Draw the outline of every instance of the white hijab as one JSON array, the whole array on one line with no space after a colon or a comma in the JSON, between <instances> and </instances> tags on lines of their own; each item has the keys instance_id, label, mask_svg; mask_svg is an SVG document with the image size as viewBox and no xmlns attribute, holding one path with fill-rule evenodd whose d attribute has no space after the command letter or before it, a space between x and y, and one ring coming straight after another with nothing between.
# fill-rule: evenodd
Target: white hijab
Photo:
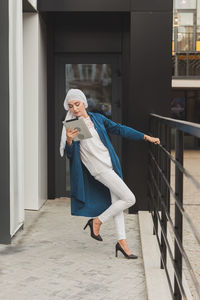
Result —
<instances>
[{"instance_id":1,"label":"white hijab","mask_svg":"<svg viewBox=\"0 0 200 300\"><path fill-rule=\"evenodd\" d=\"M85 104L85 108L89 107L88 106L88 103L85 94L79 89L69 89L68 93L66 95L64 102L64 107L67 112L65 119L65 120L74 119L75 117L75 116L69 109L68 103L72 100L77 100L81 101ZM63 157L66 144L66 129L64 125L63 125L61 137L60 144L60 153L61 157Z\"/></svg>"}]
</instances>

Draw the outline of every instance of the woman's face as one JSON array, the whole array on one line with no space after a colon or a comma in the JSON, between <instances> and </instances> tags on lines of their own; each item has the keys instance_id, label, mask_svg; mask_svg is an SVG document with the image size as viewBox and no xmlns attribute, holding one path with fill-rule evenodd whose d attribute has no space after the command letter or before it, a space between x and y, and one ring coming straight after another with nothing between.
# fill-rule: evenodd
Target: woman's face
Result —
<instances>
[{"instance_id":1,"label":"woman's face","mask_svg":"<svg viewBox=\"0 0 200 300\"><path fill-rule=\"evenodd\" d=\"M86 112L84 103L82 101L76 100L70 100L69 104L68 102L69 109L76 117L80 117L84 115L85 115Z\"/></svg>"}]
</instances>

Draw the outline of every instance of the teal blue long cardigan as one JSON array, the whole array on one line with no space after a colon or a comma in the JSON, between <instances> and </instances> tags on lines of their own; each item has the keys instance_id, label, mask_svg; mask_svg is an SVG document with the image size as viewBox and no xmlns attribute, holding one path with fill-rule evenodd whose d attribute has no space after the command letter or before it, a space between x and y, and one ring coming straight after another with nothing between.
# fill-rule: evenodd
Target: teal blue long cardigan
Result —
<instances>
[{"instance_id":1,"label":"teal blue long cardigan","mask_svg":"<svg viewBox=\"0 0 200 300\"><path fill-rule=\"evenodd\" d=\"M67 157L70 161L70 186L71 208L71 214L73 215L91 217L96 217L108 208L111 204L111 197L109 189L104 185L95 179L84 165L81 160L80 155L80 141L73 141L70 146L66 143L65 151ZM103 114L98 113L87 112L92 120L101 140L108 150L110 154L111 159L114 171L123 179L122 171L120 161L114 149L109 137L107 133L119 135L125 138L136 140L144 140L144 133L143 133L132 128L113 121L107 118Z\"/></svg>"}]
</instances>

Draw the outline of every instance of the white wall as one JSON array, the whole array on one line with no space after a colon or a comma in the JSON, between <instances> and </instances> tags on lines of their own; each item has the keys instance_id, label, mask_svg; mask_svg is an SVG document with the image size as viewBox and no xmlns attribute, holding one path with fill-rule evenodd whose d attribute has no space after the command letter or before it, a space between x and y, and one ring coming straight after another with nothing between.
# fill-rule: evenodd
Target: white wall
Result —
<instances>
[{"instance_id":1,"label":"white wall","mask_svg":"<svg viewBox=\"0 0 200 300\"><path fill-rule=\"evenodd\" d=\"M20 228L24 221L24 148L23 125L23 59L22 36L22 1L9 0L9 91L10 131L10 233L12 237L19 228Z\"/></svg>"},{"instance_id":2,"label":"white wall","mask_svg":"<svg viewBox=\"0 0 200 300\"><path fill-rule=\"evenodd\" d=\"M23 13L23 36L24 58L24 133L25 141L24 145L25 179L25 209L31 209L38 210L47 198L47 85L46 62L46 28L38 13Z\"/></svg>"},{"instance_id":3,"label":"white wall","mask_svg":"<svg viewBox=\"0 0 200 300\"><path fill-rule=\"evenodd\" d=\"M38 39L38 51L39 55L38 60L38 78L39 82L38 91L38 193L39 191L38 198L39 203L37 207L40 207L48 197L47 184L48 184L47 179L48 173L47 166L48 168L47 161L47 155L48 151L47 146L47 51L46 26L42 18L39 16Z\"/></svg>"},{"instance_id":4,"label":"white wall","mask_svg":"<svg viewBox=\"0 0 200 300\"><path fill-rule=\"evenodd\" d=\"M175 88L199 88L200 86L200 80L198 79L172 79L172 87Z\"/></svg>"}]
</instances>

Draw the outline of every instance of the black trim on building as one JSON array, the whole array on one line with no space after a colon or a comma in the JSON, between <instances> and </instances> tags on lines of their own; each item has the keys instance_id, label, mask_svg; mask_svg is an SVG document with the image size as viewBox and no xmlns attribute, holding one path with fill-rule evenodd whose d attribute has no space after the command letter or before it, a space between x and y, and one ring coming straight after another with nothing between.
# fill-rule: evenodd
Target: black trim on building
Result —
<instances>
[{"instance_id":1,"label":"black trim on building","mask_svg":"<svg viewBox=\"0 0 200 300\"><path fill-rule=\"evenodd\" d=\"M90 0L86 0L82 1L78 0L61 0L57 1L53 0L38 0L38 4L37 6L39 11L44 12L44 11L49 12L59 12L63 11L68 12L107 12L105 11L112 12L116 12L147 11L172 11L173 5L173 0L164 1L156 0L146 1L148 0L138 0L140 1L132 0L100 0L96 1Z\"/></svg>"},{"instance_id":2,"label":"black trim on building","mask_svg":"<svg viewBox=\"0 0 200 300\"><path fill-rule=\"evenodd\" d=\"M53 12L59 12L63 11L68 12L104 12L108 11L119 12L126 12L130 11L130 1L128 0L97 0L99 1L87 0L82 1L78 0L61 0L57 1L53 0L38 0L38 4L37 6L39 11L44 12L44 11Z\"/></svg>"},{"instance_id":3,"label":"black trim on building","mask_svg":"<svg viewBox=\"0 0 200 300\"><path fill-rule=\"evenodd\" d=\"M0 243L8 244L11 243L10 230L10 160L9 153L10 155L9 146L9 7L8 0L1 0L0 4L0 63L1 68L0 69L0 139L1 143L0 152L0 181L1 185L0 192Z\"/></svg>"}]
</instances>

